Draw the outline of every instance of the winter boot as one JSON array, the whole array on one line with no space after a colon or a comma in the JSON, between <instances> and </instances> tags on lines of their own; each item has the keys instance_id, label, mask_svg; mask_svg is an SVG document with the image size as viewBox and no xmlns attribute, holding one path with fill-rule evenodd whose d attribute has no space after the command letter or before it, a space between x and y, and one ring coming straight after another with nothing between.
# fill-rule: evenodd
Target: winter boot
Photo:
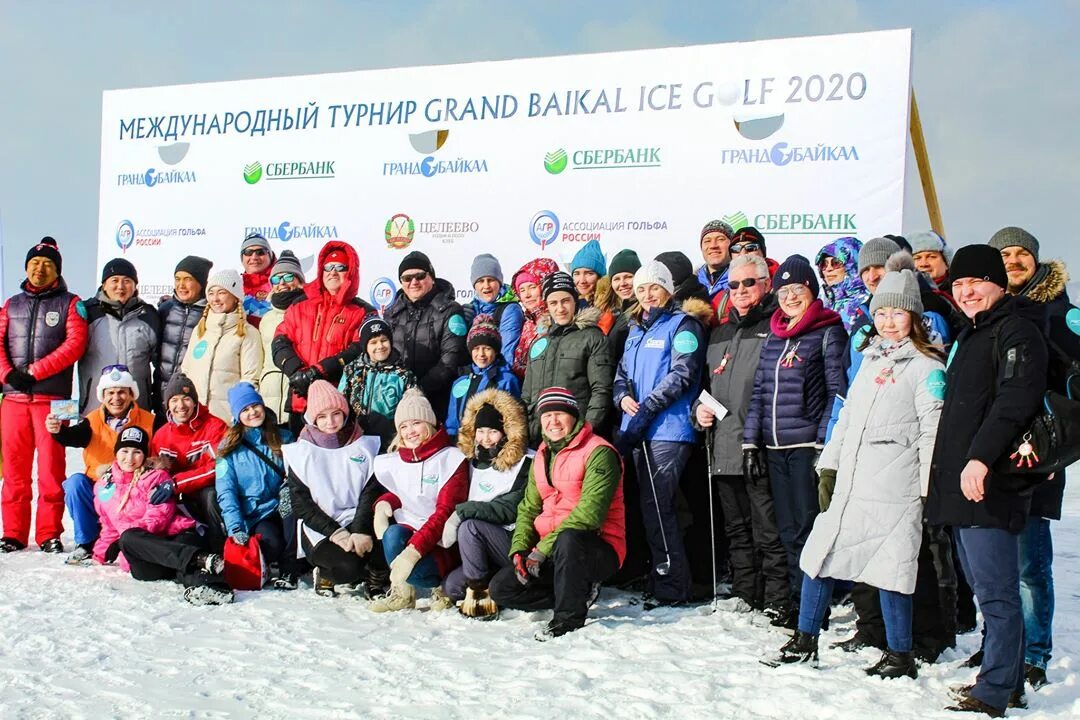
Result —
<instances>
[{"instance_id":1,"label":"winter boot","mask_svg":"<svg viewBox=\"0 0 1080 720\"><path fill-rule=\"evenodd\" d=\"M949 687L949 693L954 700L961 701L969 697L974 685L968 684L955 684ZM1028 707L1026 696L1023 692L1013 692L1007 704L1007 708L1018 709L1027 709Z\"/></svg>"},{"instance_id":2,"label":"winter boot","mask_svg":"<svg viewBox=\"0 0 1080 720\"><path fill-rule=\"evenodd\" d=\"M429 601L429 610L435 612L441 612L453 608L456 604L451 598L444 593L441 587L437 586L431 590Z\"/></svg>"},{"instance_id":3,"label":"winter boot","mask_svg":"<svg viewBox=\"0 0 1080 720\"><path fill-rule=\"evenodd\" d=\"M370 563L367 568L367 577L364 584L364 595L367 600L373 600L381 597L385 595L389 592L390 585L389 580L389 570L385 568L378 569L372 567Z\"/></svg>"},{"instance_id":4,"label":"winter boot","mask_svg":"<svg viewBox=\"0 0 1080 720\"><path fill-rule=\"evenodd\" d=\"M980 648L963 663L962 667L971 668L977 668L981 667L983 661L984 653L983 649Z\"/></svg>"},{"instance_id":5,"label":"winter boot","mask_svg":"<svg viewBox=\"0 0 1080 720\"><path fill-rule=\"evenodd\" d=\"M191 562L191 566L210 575L220 575L224 572L225 564L223 557L217 554L204 552L200 552L195 555Z\"/></svg>"},{"instance_id":6,"label":"winter boot","mask_svg":"<svg viewBox=\"0 0 1080 720\"><path fill-rule=\"evenodd\" d=\"M11 538L5 538L0 538L0 554L5 554L14 552L25 549L26 545Z\"/></svg>"},{"instance_id":7,"label":"winter boot","mask_svg":"<svg viewBox=\"0 0 1080 720\"><path fill-rule=\"evenodd\" d=\"M86 566L91 564L93 559L92 554L92 545L85 544L76 546L75 550L65 559L65 564L75 566Z\"/></svg>"},{"instance_id":8,"label":"winter boot","mask_svg":"<svg viewBox=\"0 0 1080 720\"><path fill-rule=\"evenodd\" d=\"M53 538L46 541L40 545L41 552L52 554L64 553L64 548L60 538Z\"/></svg>"},{"instance_id":9,"label":"winter boot","mask_svg":"<svg viewBox=\"0 0 1080 720\"><path fill-rule=\"evenodd\" d=\"M584 623L578 624L565 623L552 620L545 628L535 633L534 639L539 642L545 642L562 636L579 629L584 626Z\"/></svg>"},{"instance_id":10,"label":"winter boot","mask_svg":"<svg viewBox=\"0 0 1080 720\"><path fill-rule=\"evenodd\" d=\"M298 579L295 573L286 571L279 574L277 578L274 579L273 586L275 589L288 591L297 589L298 585Z\"/></svg>"},{"instance_id":11,"label":"winter boot","mask_svg":"<svg viewBox=\"0 0 1080 720\"><path fill-rule=\"evenodd\" d=\"M904 676L916 679L918 675L914 658L912 652L899 653L891 650L886 650L879 661L873 666L866 670L867 675L890 679Z\"/></svg>"},{"instance_id":12,"label":"winter boot","mask_svg":"<svg viewBox=\"0 0 1080 720\"><path fill-rule=\"evenodd\" d=\"M945 709L949 711L958 712L982 713L991 717L1005 717L1005 709L996 708L985 703L972 696L966 695L959 697L954 705L948 706Z\"/></svg>"},{"instance_id":13,"label":"winter boot","mask_svg":"<svg viewBox=\"0 0 1080 720\"><path fill-rule=\"evenodd\" d=\"M233 603L234 597L232 590L213 585L200 585L186 588L184 594L185 600L190 604L198 606L221 605Z\"/></svg>"},{"instance_id":14,"label":"winter boot","mask_svg":"<svg viewBox=\"0 0 1080 720\"><path fill-rule=\"evenodd\" d=\"M390 592L385 596L372 601L369 606L370 610L377 613L393 612L415 608L416 600L415 587L406 583L401 586L391 585Z\"/></svg>"},{"instance_id":15,"label":"winter boot","mask_svg":"<svg viewBox=\"0 0 1080 720\"><path fill-rule=\"evenodd\" d=\"M1027 664L1025 667L1025 676L1026 680L1031 686L1033 690L1038 691L1049 683L1045 669L1033 665Z\"/></svg>"},{"instance_id":16,"label":"winter boot","mask_svg":"<svg viewBox=\"0 0 1080 720\"><path fill-rule=\"evenodd\" d=\"M492 620L498 616L499 610L495 602L491 597L486 584L480 581L468 581L468 586L466 592L466 596L459 609L462 615L480 620Z\"/></svg>"},{"instance_id":17,"label":"winter boot","mask_svg":"<svg viewBox=\"0 0 1080 720\"><path fill-rule=\"evenodd\" d=\"M335 586L333 582L325 576L319 567L313 568L313 587L316 594L322 597L335 597Z\"/></svg>"},{"instance_id":18,"label":"winter boot","mask_svg":"<svg viewBox=\"0 0 1080 720\"><path fill-rule=\"evenodd\" d=\"M770 623L771 626L792 630L797 630L798 626L799 610L797 606L790 606L786 608L773 609L771 613L767 609L766 614L771 618Z\"/></svg>"},{"instance_id":19,"label":"winter boot","mask_svg":"<svg viewBox=\"0 0 1080 720\"><path fill-rule=\"evenodd\" d=\"M778 667L783 664L809 663L813 668L818 666L818 636L796 631L792 638L772 657L761 660L762 664L773 667Z\"/></svg>"},{"instance_id":20,"label":"winter boot","mask_svg":"<svg viewBox=\"0 0 1080 720\"><path fill-rule=\"evenodd\" d=\"M871 646L870 644L866 642L857 634L846 640L837 642L830 645L830 649L838 649L847 653L854 653Z\"/></svg>"}]
</instances>

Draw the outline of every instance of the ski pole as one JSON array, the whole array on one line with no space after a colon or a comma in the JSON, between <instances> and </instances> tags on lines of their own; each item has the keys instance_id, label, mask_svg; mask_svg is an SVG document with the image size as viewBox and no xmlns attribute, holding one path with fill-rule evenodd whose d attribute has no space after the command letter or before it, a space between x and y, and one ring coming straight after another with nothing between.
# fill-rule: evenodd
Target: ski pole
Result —
<instances>
[{"instance_id":1,"label":"ski pole","mask_svg":"<svg viewBox=\"0 0 1080 720\"><path fill-rule=\"evenodd\" d=\"M655 565L655 569L658 575L665 576L669 574L671 565L670 553L664 527L662 514L660 510L653 472L648 452L647 442L643 441L641 449L644 456L655 506L665 554L665 562Z\"/></svg>"}]
</instances>

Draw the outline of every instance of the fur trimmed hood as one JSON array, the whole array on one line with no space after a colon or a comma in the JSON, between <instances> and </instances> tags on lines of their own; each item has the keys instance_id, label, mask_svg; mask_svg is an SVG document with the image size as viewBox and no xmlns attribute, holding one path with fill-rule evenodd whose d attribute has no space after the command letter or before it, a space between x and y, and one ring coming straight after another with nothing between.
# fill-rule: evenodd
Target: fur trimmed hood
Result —
<instances>
[{"instance_id":1,"label":"fur trimmed hood","mask_svg":"<svg viewBox=\"0 0 1080 720\"><path fill-rule=\"evenodd\" d=\"M680 311L700 322L706 331L710 330L715 312L711 304L700 299L692 297L685 300L675 308L670 303L667 309ZM643 309L640 303L635 303L628 312L633 323L640 324L643 316Z\"/></svg>"},{"instance_id":2,"label":"fur trimmed hood","mask_svg":"<svg viewBox=\"0 0 1080 720\"><path fill-rule=\"evenodd\" d=\"M1039 264L1033 277L1019 294L1037 303L1048 303L1066 292L1066 287L1069 281L1069 276L1064 262L1059 260L1049 260Z\"/></svg>"},{"instance_id":3,"label":"fur trimmed hood","mask_svg":"<svg viewBox=\"0 0 1080 720\"><path fill-rule=\"evenodd\" d=\"M472 396L466 404L458 436L458 447L466 457L472 460L475 456L475 418L481 407L486 404L490 404L502 415L506 441L491 465L497 470L503 473L513 467L525 454L528 447L528 428L523 407L512 395L504 391L495 389L486 389Z\"/></svg>"}]
</instances>

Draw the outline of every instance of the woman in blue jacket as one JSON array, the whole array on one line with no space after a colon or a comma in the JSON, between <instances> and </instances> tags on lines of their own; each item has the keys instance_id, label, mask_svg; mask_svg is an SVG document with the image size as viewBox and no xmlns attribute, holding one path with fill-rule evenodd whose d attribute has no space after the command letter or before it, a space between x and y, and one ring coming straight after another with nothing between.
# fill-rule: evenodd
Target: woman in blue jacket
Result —
<instances>
[{"instance_id":1,"label":"woman in blue jacket","mask_svg":"<svg viewBox=\"0 0 1080 720\"><path fill-rule=\"evenodd\" d=\"M782 610L775 619L777 625L794 626L802 577L798 560L819 509L815 459L824 445L832 408L836 395L845 391L844 360L848 339L839 314L826 308L818 297L819 285L809 261L795 254L778 267L774 280L779 305L770 322L770 334L762 348L743 434L743 464L746 481L755 484L768 480L772 492L778 528L787 555L795 605Z\"/></svg>"},{"instance_id":2,"label":"woman in blue jacket","mask_svg":"<svg viewBox=\"0 0 1080 720\"><path fill-rule=\"evenodd\" d=\"M641 509L653 567L649 583L650 605L675 605L689 600L690 575L675 505L676 491L696 437L689 413L697 393L706 349L705 328L713 311L706 301L688 299L679 309L672 300L675 289L670 271L660 262L652 261L635 272L634 289L639 305L631 311L630 330L614 382L613 400L623 413L616 447L624 457L632 450L641 492Z\"/></svg>"},{"instance_id":3,"label":"woman in blue jacket","mask_svg":"<svg viewBox=\"0 0 1080 720\"><path fill-rule=\"evenodd\" d=\"M279 563L280 574L273 583L276 588L289 590L297 588L295 565L295 524L279 512L279 498L284 478L280 445L293 441L293 435L286 429L279 429L272 411L265 408L262 398L250 383L240 382L228 390L228 399L234 422L222 439L215 468L217 498L228 535L237 545L246 546L252 536L258 534L260 551L267 564Z\"/></svg>"}]
</instances>

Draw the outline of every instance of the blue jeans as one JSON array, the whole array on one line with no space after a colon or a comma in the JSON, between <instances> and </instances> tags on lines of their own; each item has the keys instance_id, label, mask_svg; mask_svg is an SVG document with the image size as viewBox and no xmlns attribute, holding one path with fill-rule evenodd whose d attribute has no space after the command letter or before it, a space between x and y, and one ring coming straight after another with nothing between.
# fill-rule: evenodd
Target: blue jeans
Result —
<instances>
[{"instance_id":1,"label":"blue jeans","mask_svg":"<svg viewBox=\"0 0 1080 720\"><path fill-rule=\"evenodd\" d=\"M74 537L76 545L92 545L97 539L100 533L100 522L94 507L94 483L89 476L83 473L74 473L62 483L65 495L65 504L74 524Z\"/></svg>"},{"instance_id":2,"label":"blue jeans","mask_svg":"<svg viewBox=\"0 0 1080 720\"><path fill-rule=\"evenodd\" d=\"M1002 528L954 528L959 557L965 575L970 583L984 619L983 662L971 695L993 707L1004 710L1012 693L1023 688L1024 625L1020 599L1019 556L1019 538Z\"/></svg>"},{"instance_id":3,"label":"blue jeans","mask_svg":"<svg viewBox=\"0 0 1080 720\"><path fill-rule=\"evenodd\" d=\"M1020 594L1026 643L1025 662L1045 670L1051 657L1052 647L1052 624L1055 606L1053 575L1052 571L1053 547L1049 520L1031 516L1019 538L1019 556Z\"/></svg>"},{"instance_id":4,"label":"blue jeans","mask_svg":"<svg viewBox=\"0 0 1080 720\"><path fill-rule=\"evenodd\" d=\"M888 648L897 653L911 652L913 644L912 634L913 600L912 595L886 590L878 589ZM829 607L836 581L831 578L811 578L803 574L798 626L800 631L812 635L818 635L826 612Z\"/></svg>"},{"instance_id":5,"label":"blue jeans","mask_svg":"<svg viewBox=\"0 0 1080 720\"><path fill-rule=\"evenodd\" d=\"M418 562L407 579L408 584L421 588L434 588L440 584L441 578L437 563L432 555L428 554ZM387 563L391 563L405 548L414 531L399 524L392 524L386 530L381 541Z\"/></svg>"}]
</instances>

